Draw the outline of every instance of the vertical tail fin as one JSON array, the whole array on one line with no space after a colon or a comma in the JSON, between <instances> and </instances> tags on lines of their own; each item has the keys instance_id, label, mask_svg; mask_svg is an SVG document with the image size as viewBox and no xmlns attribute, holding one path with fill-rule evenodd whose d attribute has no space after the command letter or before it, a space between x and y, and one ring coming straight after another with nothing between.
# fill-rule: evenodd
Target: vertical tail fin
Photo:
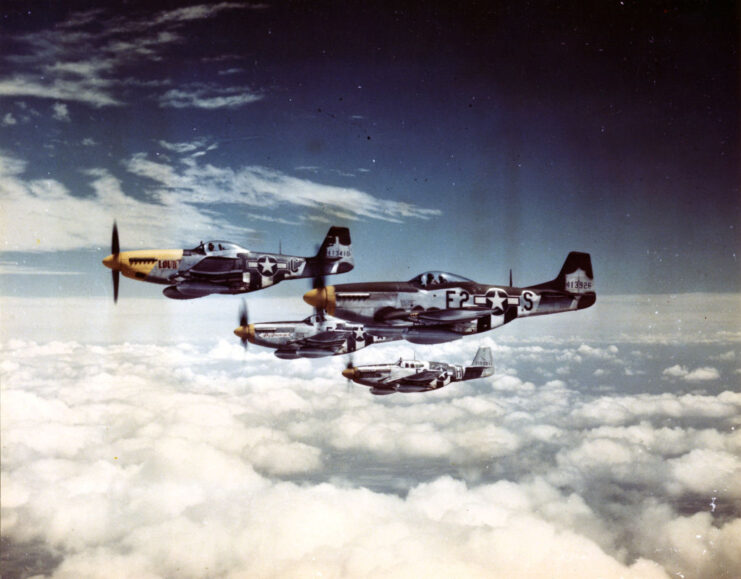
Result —
<instances>
[{"instance_id":1,"label":"vertical tail fin","mask_svg":"<svg viewBox=\"0 0 741 579\"><path fill-rule=\"evenodd\" d=\"M590 254L579 252L570 252L567 257L557 277L553 280L530 287L532 289L549 289L578 294L594 293L594 277L592 267Z\"/></svg>"},{"instance_id":2,"label":"vertical tail fin","mask_svg":"<svg viewBox=\"0 0 741 579\"><path fill-rule=\"evenodd\" d=\"M543 290L552 290L558 292L563 292L571 298L577 297L577 309L585 309L596 303L596 294L590 254L579 252L570 252L567 257L557 277L551 281L532 286L526 289ZM542 292L541 303L541 308L544 300L548 292Z\"/></svg>"},{"instance_id":3,"label":"vertical tail fin","mask_svg":"<svg viewBox=\"0 0 741 579\"><path fill-rule=\"evenodd\" d=\"M493 367L493 358L492 353L490 347L480 347L477 352L472 362L471 366L476 366Z\"/></svg>"},{"instance_id":4,"label":"vertical tail fin","mask_svg":"<svg viewBox=\"0 0 741 579\"><path fill-rule=\"evenodd\" d=\"M348 228L344 227L337 227L333 226L329 230L315 258L314 259L323 265L323 274L332 274L343 273L352 270L354 266L354 259L352 254L350 232Z\"/></svg>"},{"instance_id":5,"label":"vertical tail fin","mask_svg":"<svg viewBox=\"0 0 741 579\"><path fill-rule=\"evenodd\" d=\"M494 372L493 357L490 347L480 347L477 352L473 360L471 365L465 368L464 380L472 379L491 376Z\"/></svg>"}]
</instances>

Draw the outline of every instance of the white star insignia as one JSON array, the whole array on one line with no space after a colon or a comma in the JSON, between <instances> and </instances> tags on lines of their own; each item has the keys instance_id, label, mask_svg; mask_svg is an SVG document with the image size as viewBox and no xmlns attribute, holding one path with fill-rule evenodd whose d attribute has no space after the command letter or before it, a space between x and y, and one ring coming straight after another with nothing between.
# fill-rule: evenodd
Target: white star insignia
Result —
<instances>
[{"instance_id":1,"label":"white star insignia","mask_svg":"<svg viewBox=\"0 0 741 579\"><path fill-rule=\"evenodd\" d=\"M499 291L486 296L488 308L492 309L494 314L497 315L503 313L504 311L507 298L506 293Z\"/></svg>"},{"instance_id":2,"label":"white star insignia","mask_svg":"<svg viewBox=\"0 0 741 579\"><path fill-rule=\"evenodd\" d=\"M274 274L274 269L277 263L275 260L267 256L266 256L259 260L258 261L258 266L261 271L262 275L270 274Z\"/></svg>"}]
</instances>

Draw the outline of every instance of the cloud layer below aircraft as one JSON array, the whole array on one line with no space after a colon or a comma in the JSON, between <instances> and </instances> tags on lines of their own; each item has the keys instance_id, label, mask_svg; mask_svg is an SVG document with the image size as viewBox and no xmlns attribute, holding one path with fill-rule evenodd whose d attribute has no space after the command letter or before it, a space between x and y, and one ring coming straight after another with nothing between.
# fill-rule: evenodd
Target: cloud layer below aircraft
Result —
<instances>
[{"instance_id":1,"label":"cloud layer below aircraft","mask_svg":"<svg viewBox=\"0 0 741 579\"><path fill-rule=\"evenodd\" d=\"M741 395L738 391L738 336L706 343L687 336L670 346L643 340L587 341L544 333L542 342L528 342L503 330L479 341L494 348L496 376L426 394L374 398L361 386L347 387L340 374L342 359L282 361L256 347L244 353L236 340L214 338L159 345L146 340L126 342L114 333L96 343L69 338L37 340L20 335L2 343L3 525L12 565L31 561L32 571L57 576L107 576L114 567L122 576L255 577L322 575L333 577L407 576L536 577L734 577L741 568ZM382 345L357 353L356 362L391 360L399 354L468 363L480 342L465 340L433 347ZM28 315L30 320L59 304L45 303ZM705 300L711 315L726 302ZM695 370L703 369L703 381L685 380ZM112 323L108 315L90 319L92 324Z\"/></svg>"}]
</instances>

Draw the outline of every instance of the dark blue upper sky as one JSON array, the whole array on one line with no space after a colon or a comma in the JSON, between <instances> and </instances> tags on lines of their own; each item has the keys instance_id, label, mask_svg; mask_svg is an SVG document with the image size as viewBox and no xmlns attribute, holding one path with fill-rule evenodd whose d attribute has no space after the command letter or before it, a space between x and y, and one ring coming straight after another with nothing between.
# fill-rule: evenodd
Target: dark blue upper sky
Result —
<instances>
[{"instance_id":1,"label":"dark blue upper sky","mask_svg":"<svg viewBox=\"0 0 741 579\"><path fill-rule=\"evenodd\" d=\"M87 2L4 2L0 22L0 196L3 205L0 292L7 294L105 294L109 280L99 261L108 251L111 222L118 219L123 249L190 246L205 238L228 238L252 248L311 254L331 222L351 227L357 266L343 281L407 278L424 269L446 269L483 282L503 282L512 266L517 284L535 283L553 277L570 249L591 252L600 293L738 291L741 286L739 263L739 126L738 13L733 3L618 2L530 3L303 2L191 4L176 2L129 2L115 8ZM159 288L128 283L122 294L155 295ZM285 283L271 293L302 293Z\"/></svg>"}]
</instances>

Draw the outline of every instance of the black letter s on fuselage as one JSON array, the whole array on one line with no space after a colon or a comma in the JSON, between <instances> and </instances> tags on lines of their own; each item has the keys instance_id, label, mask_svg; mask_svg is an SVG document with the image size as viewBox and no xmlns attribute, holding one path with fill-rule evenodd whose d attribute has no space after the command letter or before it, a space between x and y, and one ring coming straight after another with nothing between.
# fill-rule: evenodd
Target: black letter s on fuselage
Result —
<instances>
[{"instance_id":1,"label":"black letter s on fuselage","mask_svg":"<svg viewBox=\"0 0 741 579\"><path fill-rule=\"evenodd\" d=\"M527 311L528 311L532 310L533 306L533 299L534 295L532 292L526 291L527 292L523 292L522 297L524 304L523 308Z\"/></svg>"}]
</instances>

